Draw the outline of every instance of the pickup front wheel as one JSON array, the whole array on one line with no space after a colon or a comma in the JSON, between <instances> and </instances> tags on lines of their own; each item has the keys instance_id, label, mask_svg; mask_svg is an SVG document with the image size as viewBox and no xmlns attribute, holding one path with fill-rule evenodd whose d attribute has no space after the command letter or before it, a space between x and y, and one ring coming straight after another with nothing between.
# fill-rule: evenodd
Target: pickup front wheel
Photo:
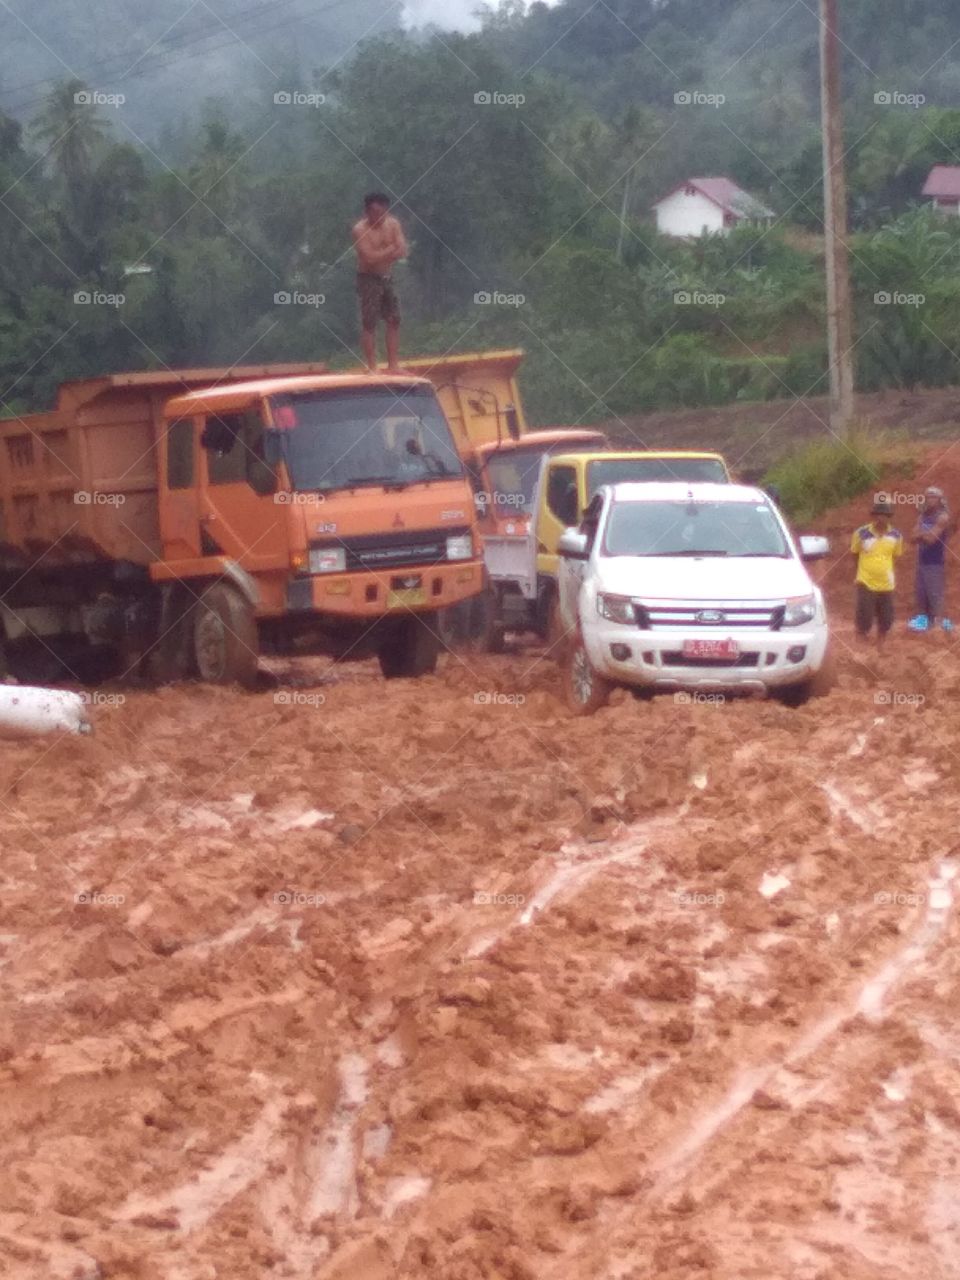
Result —
<instances>
[{"instance_id":1,"label":"pickup front wheel","mask_svg":"<svg viewBox=\"0 0 960 1280\"><path fill-rule=\"evenodd\" d=\"M193 642L195 666L200 679L209 683L222 684L239 683L249 687L254 685L257 677L259 649L258 633L252 606L233 586L218 582L205 589L193 611Z\"/></svg>"},{"instance_id":2,"label":"pickup front wheel","mask_svg":"<svg viewBox=\"0 0 960 1280\"><path fill-rule=\"evenodd\" d=\"M563 653L561 668L564 699L569 710L579 716L592 714L607 703L613 684L593 668L583 642L579 634L573 637Z\"/></svg>"}]
</instances>

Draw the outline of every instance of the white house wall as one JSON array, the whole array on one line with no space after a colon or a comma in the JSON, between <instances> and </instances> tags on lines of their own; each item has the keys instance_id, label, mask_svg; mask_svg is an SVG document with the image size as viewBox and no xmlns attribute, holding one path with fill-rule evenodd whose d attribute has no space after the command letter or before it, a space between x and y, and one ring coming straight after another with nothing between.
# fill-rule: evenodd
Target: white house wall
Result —
<instances>
[{"instance_id":1,"label":"white house wall","mask_svg":"<svg viewBox=\"0 0 960 1280\"><path fill-rule=\"evenodd\" d=\"M724 231L723 212L720 207L699 193L689 195L681 190L667 197L656 206L657 227L661 233L678 237L696 237L706 232L715 233Z\"/></svg>"}]
</instances>

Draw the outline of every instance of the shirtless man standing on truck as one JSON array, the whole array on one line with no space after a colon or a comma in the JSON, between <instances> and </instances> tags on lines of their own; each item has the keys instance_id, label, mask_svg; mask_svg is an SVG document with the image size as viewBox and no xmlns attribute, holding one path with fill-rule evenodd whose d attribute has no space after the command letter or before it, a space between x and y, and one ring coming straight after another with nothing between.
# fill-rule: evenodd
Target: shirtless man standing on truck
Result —
<instances>
[{"instance_id":1,"label":"shirtless man standing on truck","mask_svg":"<svg viewBox=\"0 0 960 1280\"><path fill-rule=\"evenodd\" d=\"M364 216L353 227L352 236L357 258L357 290L361 316L363 353L369 371L376 371L377 321L382 318L385 324L388 371L401 372L398 358L400 313L399 303L391 276L393 264L407 256L408 249L403 231L397 219L388 212L390 201L384 193L374 192L364 196Z\"/></svg>"}]
</instances>

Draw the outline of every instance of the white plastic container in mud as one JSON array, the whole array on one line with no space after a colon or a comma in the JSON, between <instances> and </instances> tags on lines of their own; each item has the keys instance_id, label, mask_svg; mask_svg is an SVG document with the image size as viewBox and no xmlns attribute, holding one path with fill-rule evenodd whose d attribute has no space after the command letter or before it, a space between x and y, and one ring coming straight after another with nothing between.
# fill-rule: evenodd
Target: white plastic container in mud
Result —
<instances>
[{"instance_id":1,"label":"white plastic container in mud","mask_svg":"<svg viewBox=\"0 0 960 1280\"><path fill-rule=\"evenodd\" d=\"M0 737L17 738L55 733L88 733L93 730L87 715L87 708L82 695L73 692L34 687L10 685L0 685Z\"/></svg>"}]
</instances>

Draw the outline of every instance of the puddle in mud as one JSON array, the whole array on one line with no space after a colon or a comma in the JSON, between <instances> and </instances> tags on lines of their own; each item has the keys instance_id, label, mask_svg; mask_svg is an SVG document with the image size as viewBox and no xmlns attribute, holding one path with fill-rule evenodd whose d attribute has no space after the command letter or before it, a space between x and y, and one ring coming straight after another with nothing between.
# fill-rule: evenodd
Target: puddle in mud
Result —
<instances>
[{"instance_id":1,"label":"puddle in mud","mask_svg":"<svg viewBox=\"0 0 960 1280\"><path fill-rule=\"evenodd\" d=\"M432 1183L431 1179L420 1176L411 1175L392 1179L385 1185L383 1201L383 1215L388 1218L392 1217L401 1206L423 1196L429 1190Z\"/></svg>"}]
</instances>

